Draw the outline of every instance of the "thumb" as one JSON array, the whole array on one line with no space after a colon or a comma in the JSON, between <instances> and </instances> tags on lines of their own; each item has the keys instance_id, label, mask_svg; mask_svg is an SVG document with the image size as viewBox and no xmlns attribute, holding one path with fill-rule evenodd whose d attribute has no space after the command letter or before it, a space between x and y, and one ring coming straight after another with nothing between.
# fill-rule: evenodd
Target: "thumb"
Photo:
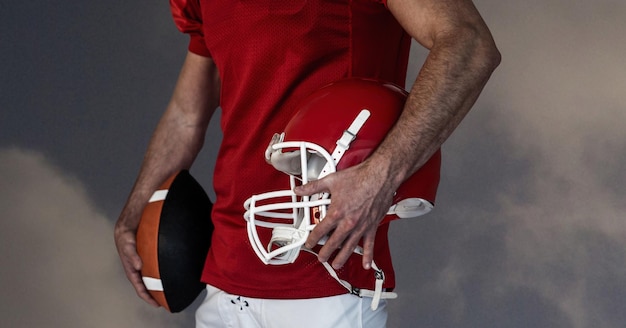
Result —
<instances>
[{"instance_id":1,"label":"thumb","mask_svg":"<svg viewBox=\"0 0 626 328\"><path fill-rule=\"evenodd\" d=\"M143 266L143 262L141 258L137 252L135 244L133 243L134 244L129 244L125 245L123 250L123 254L126 260L134 270L139 271L141 270Z\"/></svg>"},{"instance_id":2,"label":"thumb","mask_svg":"<svg viewBox=\"0 0 626 328\"><path fill-rule=\"evenodd\" d=\"M131 258L133 267L138 271L142 271L141 270L143 267L143 262L141 258L137 252L135 251Z\"/></svg>"},{"instance_id":3,"label":"thumb","mask_svg":"<svg viewBox=\"0 0 626 328\"><path fill-rule=\"evenodd\" d=\"M324 182L324 179L320 179L322 180L311 181L304 185L297 186L294 188L294 192L299 196L310 196L314 194L325 192L329 191L328 190Z\"/></svg>"}]
</instances>

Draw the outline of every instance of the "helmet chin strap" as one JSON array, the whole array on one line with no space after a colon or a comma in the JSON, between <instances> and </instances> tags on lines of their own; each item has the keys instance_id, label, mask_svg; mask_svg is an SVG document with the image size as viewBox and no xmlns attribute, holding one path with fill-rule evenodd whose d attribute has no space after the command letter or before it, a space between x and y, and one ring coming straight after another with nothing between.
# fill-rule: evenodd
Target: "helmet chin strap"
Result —
<instances>
[{"instance_id":1,"label":"helmet chin strap","mask_svg":"<svg viewBox=\"0 0 626 328\"><path fill-rule=\"evenodd\" d=\"M366 109L362 109L361 111L354 120L348 128L336 142L336 146L331 155L334 162L331 164L335 166L337 165L356 137L359 131L371 115L370 111ZM331 163L327 163L325 167L321 171L319 178L321 178L331 173L330 168Z\"/></svg>"},{"instance_id":2,"label":"helmet chin strap","mask_svg":"<svg viewBox=\"0 0 626 328\"><path fill-rule=\"evenodd\" d=\"M383 286L385 278L385 275L382 269L379 269L374 261L372 261L372 269L374 272L376 281L375 282L374 290L365 289L354 287L347 281L340 278L339 277L331 265L327 262L321 262L329 274L340 284L349 291L349 293L359 297L368 297L372 298L371 309L375 311L377 309L381 299L393 299L397 298L397 293L384 291ZM363 255L363 249L359 245L354 251L355 254ZM302 247L303 250L317 256L316 252L308 248ZM328 238L323 238L318 244L323 246Z\"/></svg>"}]
</instances>

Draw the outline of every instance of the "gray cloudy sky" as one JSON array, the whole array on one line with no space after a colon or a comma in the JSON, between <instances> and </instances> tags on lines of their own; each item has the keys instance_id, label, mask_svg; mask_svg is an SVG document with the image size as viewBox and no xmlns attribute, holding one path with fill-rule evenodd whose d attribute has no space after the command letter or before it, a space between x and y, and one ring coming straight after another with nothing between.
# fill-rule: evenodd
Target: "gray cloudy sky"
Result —
<instances>
[{"instance_id":1,"label":"gray cloudy sky","mask_svg":"<svg viewBox=\"0 0 626 328\"><path fill-rule=\"evenodd\" d=\"M620 0L526 0L481 0L475 2L490 26L503 55L503 61L473 110L445 146L443 177L436 210L421 220L394 222L392 236L400 298L390 303L390 327L623 327L626 317L626 173L626 41L626 3ZM144 0L98 2L42 0L0 4L0 177L0 246L0 327L192 327L192 313L170 315L140 303L122 274L112 242L112 225L132 184L150 133L167 101L188 41L174 28L167 4ZM219 133L208 134L208 147L192 171L209 187L213 155ZM426 53L415 47L412 61L418 68Z\"/></svg>"}]
</instances>

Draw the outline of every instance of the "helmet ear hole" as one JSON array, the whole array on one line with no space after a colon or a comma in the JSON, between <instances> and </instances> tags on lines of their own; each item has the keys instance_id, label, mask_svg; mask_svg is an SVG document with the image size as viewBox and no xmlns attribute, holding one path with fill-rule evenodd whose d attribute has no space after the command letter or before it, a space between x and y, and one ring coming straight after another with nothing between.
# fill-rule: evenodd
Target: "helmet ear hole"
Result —
<instances>
[{"instance_id":1,"label":"helmet ear hole","mask_svg":"<svg viewBox=\"0 0 626 328\"><path fill-rule=\"evenodd\" d=\"M319 224L325 216L326 215L326 211L325 207L318 206L320 207L316 207L312 208L312 217L314 224Z\"/></svg>"}]
</instances>

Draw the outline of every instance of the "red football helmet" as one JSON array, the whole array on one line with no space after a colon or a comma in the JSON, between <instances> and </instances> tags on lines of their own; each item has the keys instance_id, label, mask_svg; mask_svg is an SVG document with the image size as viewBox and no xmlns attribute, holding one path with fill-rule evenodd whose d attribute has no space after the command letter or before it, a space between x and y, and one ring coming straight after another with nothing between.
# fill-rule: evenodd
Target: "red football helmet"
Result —
<instances>
[{"instance_id":1,"label":"red football helmet","mask_svg":"<svg viewBox=\"0 0 626 328\"><path fill-rule=\"evenodd\" d=\"M406 91L392 84L369 79L351 78L332 83L316 91L301 102L295 115L289 122L283 132L274 136L265 154L267 162L290 177L290 189L270 192L252 196L245 202L248 236L256 253L265 264L285 264L294 262L310 231L323 219L332 200L329 194L319 194L308 197L297 197L292 190L297 185L320 179L329 174L361 163L376 149L400 116L407 96ZM397 190L392 205L383 222L395 219L416 217L428 213L433 207L438 185L441 156L438 150L424 166L405 181ZM259 234L260 228L272 229L271 240L262 240Z\"/></svg>"}]
</instances>

